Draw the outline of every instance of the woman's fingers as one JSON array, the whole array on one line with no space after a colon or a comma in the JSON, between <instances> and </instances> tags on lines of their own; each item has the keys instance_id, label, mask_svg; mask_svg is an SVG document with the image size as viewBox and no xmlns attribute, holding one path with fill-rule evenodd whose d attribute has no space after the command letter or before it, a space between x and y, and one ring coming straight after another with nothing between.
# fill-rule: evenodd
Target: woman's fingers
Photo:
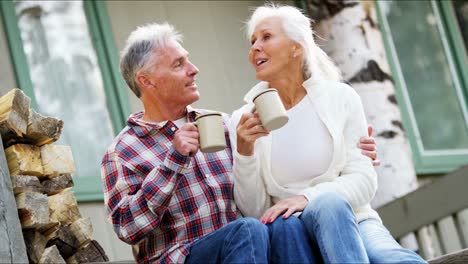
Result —
<instances>
[{"instance_id":1,"label":"woman's fingers","mask_svg":"<svg viewBox=\"0 0 468 264\"><path fill-rule=\"evenodd\" d=\"M366 156L372 158L370 159L375 160L377 157L377 153L374 151L370 151L362 150L362 152L361 150L362 154Z\"/></svg>"},{"instance_id":2,"label":"woman's fingers","mask_svg":"<svg viewBox=\"0 0 468 264\"><path fill-rule=\"evenodd\" d=\"M278 217L289 209L287 204L280 201L280 202L271 207L265 211L265 212L260 219L262 223L271 223L275 221L277 217ZM296 210L293 208L290 209L294 212Z\"/></svg>"},{"instance_id":3,"label":"woman's fingers","mask_svg":"<svg viewBox=\"0 0 468 264\"><path fill-rule=\"evenodd\" d=\"M364 144L360 143L359 146L359 148L363 149L361 150L375 151L377 150L377 146L374 144Z\"/></svg>"},{"instance_id":4,"label":"woman's fingers","mask_svg":"<svg viewBox=\"0 0 468 264\"><path fill-rule=\"evenodd\" d=\"M278 217L283 213L283 218L288 218L293 214L298 211L303 211L306 206L307 206L308 202L307 198L303 195L297 195L280 201L269 209L267 209L260 219L264 223L270 223L274 221Z\"/></svg>"},{"instance_id":5,"label":"woman's fingers","mask_svg":"<svg viewBox=\"0 0 468 264\"><path fill-rule=\"evenodd\" d=\"M372 137L373 133L373 126L372 125L368 125L368 136L371 137Z\"/></svg>"},{"instance_id":6,"label":"woman's fingers","mask_svg":"<svg viewBox=\"0 0 468 264\"><path fill-rule=\"evenodd\" d=\"M290 217L290 216L296 212L296 210L292 208L290 208L283 214L283 218L286 219Z\"/></svg>"}]
</instances>

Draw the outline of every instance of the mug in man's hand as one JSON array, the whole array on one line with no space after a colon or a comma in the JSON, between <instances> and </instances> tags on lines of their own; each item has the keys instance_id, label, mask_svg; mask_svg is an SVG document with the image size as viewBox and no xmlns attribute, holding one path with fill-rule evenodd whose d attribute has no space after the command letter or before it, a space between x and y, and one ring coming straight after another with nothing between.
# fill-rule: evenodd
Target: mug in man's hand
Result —
<instances>
[{"instance_id":1,"label":"mug in man's hand","mask_svg":"<svg viewBox=\"0 0 468 264\"><path fill-rule=\"evenodd\" d=\"M196 117L195 124L198 128L200 149L202 152L209 153L216 152L222 150L226 148L226 142L225 133L222 121L222 117L221 113L206 113Z\"/></svg>"},{"instance_id":2,"label":"mug in man's hand","mask_svg":"<svg viewBox=\"0 0 468 264\"><path fill-rule=\"evenodd\" d=\"M283 126L287 123L289 119L287 113L283 104L276 89L271 88L264 90L254 97L253 101L255 105L254 111L258 112L262 125L266 130L270 131L281 128Z\"/></svg>"}]
</instances>

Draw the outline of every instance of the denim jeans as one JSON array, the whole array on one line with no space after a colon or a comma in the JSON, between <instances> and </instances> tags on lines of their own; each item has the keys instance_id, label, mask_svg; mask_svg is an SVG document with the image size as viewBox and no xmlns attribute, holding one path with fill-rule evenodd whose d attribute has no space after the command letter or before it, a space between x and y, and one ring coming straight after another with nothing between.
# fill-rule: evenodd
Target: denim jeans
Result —
<instances>
[{"instance_id":1,"label":"denim jeans","mask_svg":"<svg viewBox=\"0 0 468 264\"><path fill-rule=\"evenodd\" d=\"M426 263L422 258L412 251L402 248L393 238L388 231L379 221L372 219L362 221L358 224L350 205L343 197L336 193L325 193L318 197L306 207L301 217L311 238L318 246L320 250L324 263Z\"/></svg>"},{"instance_id":2,"label":"denim jeans","mask_svg":"<svg viewBox=\"0 0 468 264\"><path fill-rule=\"evenodd\" d=\"M312 245L308 234L303 222L298 218L294 216L284 219L280 216L272 223L267 225L270 237L270 251L271 249L270 260L270 264L283 263L310 263L312 264L317 263L316 256L320 257L320 252L318 251L318 247Z\"/></svg>"},{"instance_id":3,"label":"denim jeans","mask_svg":"<svg viewBox=\"0 0 468 264\"><path fill-rule=\"evenodd\" d=\"M395 239L391 235L389 231L378 221L374 219L369 219L359 222L358 227L368 256L371 263L428 263L421 258L421 257L411 250L401 247Z\"/></svg>"},{"instance_id":4,"label":"denim jeans","mask_svg":"<svg viewBox=\"0 0 468 264\"><path fill-rule=\"evenodd\" d=\"M190 253L185 262L186 263L267 263L269 258L270 249L268 228L258 220L253 218L243 218L234 221L223 227L205 236L194 242L190 249Z\"/></svg>"}]
</instances>

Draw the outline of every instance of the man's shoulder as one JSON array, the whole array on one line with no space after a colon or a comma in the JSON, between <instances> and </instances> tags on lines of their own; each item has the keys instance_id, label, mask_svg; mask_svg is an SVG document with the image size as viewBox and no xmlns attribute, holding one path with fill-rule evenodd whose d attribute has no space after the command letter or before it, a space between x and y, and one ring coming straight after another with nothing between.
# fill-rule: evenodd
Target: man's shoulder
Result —
<instances>
[{"instance_id":1,"label":"man's shoulder","mask_svg":"<svg viewBox=\"0 0 468 264\"><path fill-rule=\"evenodd\" d=\"M132 145L138 140L138 138L129 126L126 126L112 141L111 143L106 150L105 157L104 155L104 160L109 159L112 157L116 158L116 157L120 156L123 151L128 148Z\"/></svg>"}]
</instances>

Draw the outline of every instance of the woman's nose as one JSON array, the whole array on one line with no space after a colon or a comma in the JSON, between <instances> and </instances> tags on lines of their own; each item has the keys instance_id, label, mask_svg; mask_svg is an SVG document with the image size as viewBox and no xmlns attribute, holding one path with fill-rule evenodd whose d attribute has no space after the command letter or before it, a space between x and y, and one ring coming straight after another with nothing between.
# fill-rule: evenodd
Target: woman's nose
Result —
<instances>
[{"instance_id":1,"label":"woman's nose","mask_svg":"<svg viewBox=\"0 0 468 264\"><path fill-rule=\"evenodd\" d=\"M252 44L251 49L253 51L259 51L261 47L260 42L258 41L256 41Z\"/></svg>"}]
</instances>

